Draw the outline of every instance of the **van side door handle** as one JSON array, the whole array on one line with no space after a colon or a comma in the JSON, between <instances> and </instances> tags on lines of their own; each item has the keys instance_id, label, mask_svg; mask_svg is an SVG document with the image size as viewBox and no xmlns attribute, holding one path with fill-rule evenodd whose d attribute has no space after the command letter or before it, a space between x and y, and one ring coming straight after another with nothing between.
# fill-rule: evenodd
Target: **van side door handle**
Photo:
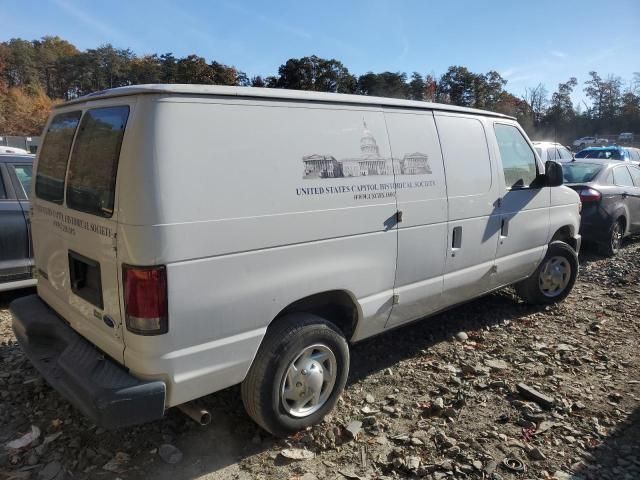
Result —
<instances>
[{"instance_id":1,"label":"van side door handle","mask_svg":"<svg viewBox=\"0 0 640 480\"><path fill-rule=\"evenodd\" d=\"M462 226L458 226L453 228L452 235L452 249L459 249L461 248L462 240Z\"/></svg>"},{"instance_id":2,"label":"van side door handle","mask_svg":"<svg viewBox=\"0 0 640 480\"><path fill-rule=\"evenodd\" d=\"M506 237L508 236L509 226L509 220L505 218L502 218L501 223L501 237Z\"/></svg>"}]
</instances>

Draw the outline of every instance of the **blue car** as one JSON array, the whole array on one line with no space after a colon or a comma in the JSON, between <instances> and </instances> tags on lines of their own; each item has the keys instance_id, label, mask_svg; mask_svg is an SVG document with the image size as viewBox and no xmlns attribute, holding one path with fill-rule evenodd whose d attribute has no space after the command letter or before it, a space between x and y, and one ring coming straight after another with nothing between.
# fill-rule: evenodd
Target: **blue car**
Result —
<instances>
[{"instance_id":1,"label":"blue car","mask_svg":"<svg viewBox=\"0 0 640 480\"><path fill-rule=\"evenodd\" d=\"M613 146L589 147L578 152L575 156L576 159L591 159L610 160L629 161L638 164L640 163L640 149L628 147L623 147L612 145Z\"/></svg>"}]
</instances>

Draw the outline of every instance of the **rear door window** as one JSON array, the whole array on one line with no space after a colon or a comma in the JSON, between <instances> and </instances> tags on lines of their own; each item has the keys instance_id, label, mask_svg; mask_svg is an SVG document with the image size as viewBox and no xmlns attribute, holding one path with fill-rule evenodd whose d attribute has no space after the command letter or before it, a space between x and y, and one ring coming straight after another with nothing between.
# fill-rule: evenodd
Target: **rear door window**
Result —
<instances>
[{"instance_id":1,"label":"rear door window","mask_svg":"<svg viewBox=\"0 0 640 480\"><path fill-rule=\"evenodd\" d=\"M30 198L31 194L32 174L32 166L25 164L17 164L13 166L13 170L19 183L19 186L22 190L22 197L26 199Z\"/></svg>"},{"instance_id":2,"label":"rear door window","mask_svg":"<svg viewBox=\"0 0 640 480\"><path fill-rule=\"evenodd\" d=\"M640 188L640 168L633 166L629 166L629 170L633 179L635 186Z\"/></svg>"},{"instance_id":3,"label":"rear door window","mask_svg":"<svg viewBox=\"0 0 640 480\"><path fill-rule=\"evenodd\" d=\"M36 197L62 205L64 193L64 181L68 158L77 126L81 116L81 111L74 111L56 115L51 122L45 136L38 162L35 191Z\"/></svg>"},{"instance_id":4,"label":"rear door window","mask_svg":"<svg viewBox=\"0 0 640 480\"><path fill-rule=\"evenodd\" d=\"M7 193L4 184L2 176L2 167L0 167L0 200L4 200L7 199Z\"/></svg>"},{"instance_id":5,"label":"rear door window","mask_svg":"<svg viewBox=\"0 0 640 480\"><path fill-rule=\"evenodd\" d=\"M129 113L129 106L117 106L88 110L82 119L74 146L70 161L67 188L67 206L73 209L105 217L111 217L113 213L115 194L116 176L121 145Z\"/></svg>"},{"instance_id":6,"label":"rear door window","mask_svg":"<svg viewBox=\"0 0 640 480\"><path fill-rule=\"evenodd\" d=\"M614 169L614 181L616 185L621 186L628 186L633 187L634 185L630 174L626 167L622 166L623 167L618 167Z\"/></svg>"},{"instance_id":7,"label":"rear door window","mask_svg":"<svg viewBox=\"0 0 640 480\"><path fill-rule=\"evenodd\" d=\"M548 147L547 150L547 156L548 156L547 160L554 160L558 159L558 157L557 152L555 147Z\"/></svg>"}]
</instances>

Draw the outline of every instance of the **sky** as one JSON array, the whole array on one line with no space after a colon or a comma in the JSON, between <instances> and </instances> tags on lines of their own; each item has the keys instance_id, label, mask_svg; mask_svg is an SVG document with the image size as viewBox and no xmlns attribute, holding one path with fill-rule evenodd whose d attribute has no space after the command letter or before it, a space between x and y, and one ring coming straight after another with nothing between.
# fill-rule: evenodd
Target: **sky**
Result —
<instances>
[{"instance_id":1,"label":"sky","mask_svg":"<svg viewBox=\"0 0 640 480\"><path fill-rule=\"evenodd\" d=\"M137 54L173 52L176 56L195 54L238 68L250 75L273 75L287 59L313 55L340 60L353 74L388 71L442 75L450 65L462 65L477 73L496 69L508 82L507 89L520 97L527 88L543 83L551 94L560 83L575 75L579 82L573 101L584 106L583 83L592 69L602 76L613 74L628 82L640 68L640 0L528 1L341 0L306 1L286 0L257 1L209 0L156 0L152 1L112 0L105 2L70 0L0 0L0 42L17 37L31 40L47 35L58 35L83 50L108 43L120 48L130 48Z\"/></svg>"}]
</instances>

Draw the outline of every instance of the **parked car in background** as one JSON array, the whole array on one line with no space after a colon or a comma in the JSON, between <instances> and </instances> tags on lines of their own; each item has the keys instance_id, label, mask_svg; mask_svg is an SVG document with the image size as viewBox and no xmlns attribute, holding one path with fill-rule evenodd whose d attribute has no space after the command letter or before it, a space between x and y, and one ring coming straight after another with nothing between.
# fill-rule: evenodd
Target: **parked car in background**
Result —
<instances>
[{"instance_id":1,"label":"parked car in background","mask_svg":"<svg viewBox=\"0 0 640 480\"><path fill-rule=\"evenodd\" d=\"M16 147L4 146L0 146L0 154L26 154L30 153L26 150L21 148Z\"/></svg>"},{"instance_id":2,"label":"parked car in background","mask_svg":"<svg viewBox=\"0 0 640 480\"><path fill-rule=\"evenodd\" d=\"M569 162L573 160L573 153L561 144L555 142L539 141L534 141L532 144L543 162L550 161L548 160L556 161L561 163L565 162Z\"/></svg>"},{"instance_id":3,"label":"parked car in background","mask_svg":"<svg viewBox=\"0 0 640 480\"><path fill-rule=\"evenodd\" d=\"M623 142L632 142L634 139L634 134L629 132L623 132L625 133L620 133L618 137L618 141Z\"/></svg>"},{"instance_id":4,"label":"parked car in background","mask_svg":"<svg viewBox=\"0 0 640 480\"><path fill-rule=\"evenodd\" d=\"M595 144L596 140L595 137L582 137L575 140L572 145L575 147L582 149L586 146Z\"/></svg>"},{"instance_id":5,"label":"parked car in background","mask_svg":"<svg viewBox=\"0 0 640 480\"><path fill-rule=\"evenodd\" d=\"M631 147L625 147L629 155L629 157L630 161L639 165L640 165L640 150L639 148Z\"/></svg>"},{"instance_id":6,"label":"parked car in background","mask_svg":"<svg viewBox=\"0 0 640 480\"><path fill-rule=\"evenodd\" d=\"M580 151L575 154L575 159L584 159L582 158L625 161L629 161L640 165L640 149L625 147L614 145L615 146L597 147L590 147Z\"/></svg>"},{"instance_id":7,"label":"parked car in background","mask_svg":"<svg viewBox=\"0 0 640 480\"><path fill-rule=\"evenodd\" d=\"M623 238L628 235L640 233L640 168L629 163L608 159L597 159L581 158L563 166L564 183L575 190L580 196L583 205L580 232L585 242L595 243L603 254L610 256L618 254Z\"/></svg>"},{"instance_id":8,"label":"parked car in background","mask_svg":"<svg viewBox=\"0 0 640 480\"><path fill-rule=\"evenodd\" d=\"M33 286L36 282L33 275L32 244L28 217L30 208L29 197L31 190L33 159L33 155L0 154L0 291Z\"/></svg>"},{"instance_id":9,"label":"parked car in background","mask_svg":"<svg viewBox=\"0 0 640 480\"><path fill-rule=\"evenodd\" d=\"M589 136L587 137L582 137L578 139L573 142L573 147L578 147L576 148L582 149L588 146L599 145L604 145L608 144L608 140L604 138L598 138Z\"/></svg>"}]
</instances>

